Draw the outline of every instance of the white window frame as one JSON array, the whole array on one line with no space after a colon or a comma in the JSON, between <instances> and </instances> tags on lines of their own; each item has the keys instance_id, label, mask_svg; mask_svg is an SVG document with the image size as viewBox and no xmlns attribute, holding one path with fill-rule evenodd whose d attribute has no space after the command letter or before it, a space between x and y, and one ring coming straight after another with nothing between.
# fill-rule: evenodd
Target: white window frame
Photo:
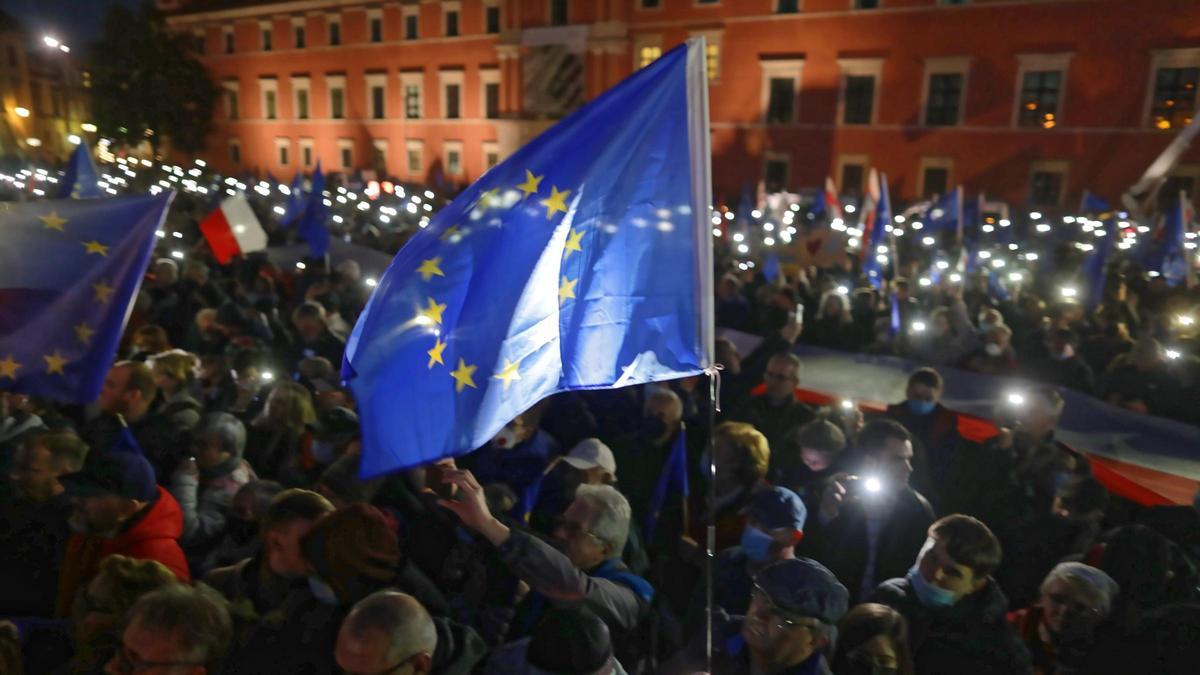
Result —
<instances>
[{"instance_id":1,"label":"white window frame","mask_svg":"<svg viewBox=\"0 0 1200 675\"><path fill-rule=\"evenodd\" d=\"M449 70L445 71L438 71L440 112L440 119L448 119L446 88L449 85L458 85L459 89L459 102L458 119L464 119L465 97L465 89L464 85L465 75L464 71L458 70Z\"/></svg>"},{"instance_id":2,"label":"white window frame","mask_svg":"<svg viewBox=\"0 0 1200 675\"><path fill-rule=\"evenodd\" d=\"M762 166L762 178L764 186L767 180L767 168L769 163L775 161L782 161L786 166L783 190L787 191L791 184L792 172L792 160L789 154L785 152L773 151L768 150L764 152Z\"/></svg>"},{"instance_id":3,"label":"white window frame","mask_svg":"<svg viewBox=\"0 0 1200 675\"><path fill-rule=\"evenodd\" d=\"M962 76L962 83L958 108L958 116L953 127L961 126L966 118L966 104L968 100L969 86L969 77L971 56L957 56L955 57L933 57L925 59L921 101L920 117L922 126L929 126L927 116L931 77L936 74L958 74Z\"/></svg>"},{"instance_id":4,"label":"white window frame","mask_svg":"<svg viewBox=\"0 0 1200 675\"><path fill-rule=\"evenodd\" d=\"M1157 71L1162 68L1177 68L1200 67L1200 48L1182 48L1180 49L1152 50L1145 97L1142 117L1144 125L1148 128L1155 129L1154 122L1150 119L1154 96ZM1195 114L1200 114L1200 99L1194 103ZM1179 129L1173 128L1165 131L1165 133L1178 133Z\"/></svg>"},{"instance_id":5,"label":"white window frame","mask_svg":"<svg viewBox=\"0 0 1200 675\"><path fill-rule=\"evenodd\" d=\"M364 77L365 83L365 95L366 99L365 104L366 118L370 120L385 120L389 118L387 101L388 97L388 91L387 82L390 76L385 72L380 73L366 73ZM373 103L373 89L380 86L383 90L383 105L382 116L377 118L374 114Z\"/></svg>"},{"instance_id":6,"label":"white window frame","mask_svg":"<svg viewBox=\"0 0 1200 675\"><path fill-rule=\"evenodd\" d=\"M291 76L290 81L292 92L292 106L293 118L297 120L308 119L312 119L313 115L313 102L311 88L311 80L309 76L306 75L302 76ZM299 95L301 91L307 92L307 97L308 113L306 118L300 117L300 112Z\"/></svg>"},{"instance_id":7,"label":"white window frame","mask_svg":"<svg viewBox=\"0 0 1200 675\"><path fill-rule=\"evenodd\" d=\"M836 126L859 127L877 125L878 119L882 76L883 58L847 58L838 60L840 72L839 77L839 93L836 122ZM872 100L871 118L867 124L848 124L844 123L847 85L847 76L872 76L874 80Z\"/></svg>"},{"instance_id":8,"label":"white window frame","mask_svg":"<svg viewBox=\"0 0 1200 675\"><path fill-rule=\"evenodd\" d=\"M442 146L442 158L444 170L446 176L461 177L466 174L464 149L462 140L444 140ZM449 156L452 151L458 153L459 161L459 171L455 172L451 171Z\"/></svg>"},{"instance_id":9,"label":"white window frame","mask_svg":"<svg viewBox=\"0 0 1200 675\"><path fill-rule=\"evenodd\" d=\"M344 171L352 170L355 161L354 152L354 140L350 138L337 138L337 144L338 152L337 157L340 169ZM346 150L350 150L350 164L343 163L343 159Z\"/></svg>"},{"instance_id":10,"label":"white window frame","mask_svg":"<svg viewBox=\"0 0 1200 675\"><path fill-rule=\"evenodd\" d=\"M1031 163L1027 181L1027 199L1032 204L1032 180L1035 173L1057 173L1061 175L1060 190L1057 202L1052 206L1062 206L1065 202L1068 186L1070 162L1066 160L1036 160Z\"/></svg>"},{"instance_id":11,"label":"white window frame","mask_svg":"<svg viewBox=\"0 0 1200 675\"><path fill-rule=\"evenodd\" d=\"M221 25L221 42L220 49L222 54L231 54L236 53L236 38L233 25ZM229 49L225 48L228 44Z\"/></svg>"},{"instance_id":12,"label":"white window frame","mask_svg":"<svg viewBox=\"0 0 1200 675\"><path fill-rule=\"evenodd\" d=\"M228 140L227 148L228 148L230 163L239 165L243 163L244 159L241 152L241 146L240 139L234 138ZM235 160L234 155L235 149L236 149L237 157Z\"/></svg>"},{"instance_id":13,"label":"white window frame","mask_svg":"<svg viewBox=\"0 0 1200 675\"><path fill-rule=\"evenodd\" d=\"M389 146L389 140L385 138L374 138L372 141L372 148L374 153L382 154L384 168L387 167L390 159ZM374 163L375 158L373 155L372 159ZM370 168L375 168L374 165Z\"/></svg>"},{"instance_id":14,"label":"white window frame","mask_svg":"<svg viewBox=\"0 0 1200 675\"><path fill-rule=\"evenodd\" d=\"M240 88L240 80L233 79L222 81L222 89L227 95L223 97L226 116L228 120L233 121L242 119L242 110L244 107L244 102ZM230 106L228 94L233 93L237 99L237 109L235 110Z\"/></svg>"},{"instance_id":15,"label":"white window frame","mask_svg":"<svg viewBox=\"0 0 1200 675\"><path fill-rule=\"evenodd\" d=\"M418 71L414 72L403 72L399 73L401 85L401 119L422 119L425 117L424 101L424 89L423 85L425 75L424 71ZM410 86L416 86L418 91L418 117L408 117L407 98L407 88Z\"/></svg>"},{"instance_id":16,"label":"white window frame","mask_svg":"<svg viewBox=\"0 0 1200 675\"><path fill-rule=\"evenodd\" d=\"M348 118L348 101L346 95L346 76L342 74L325 74L327 106L328 119L337 119L333 117L333 91L339 88L342 92L342 119Z\"/></svg>"},{"instance_id":17,"label":"white window frame","mask_svg":"<svg viewBox=\"0 0 1200 675\"><path fill-rule=\"evenodd\" d=\"M274 140L275 155L274 159L276 164L280 166L291 166L292 162L291 144L290 139L286 137L276 137ZM282 154L286 152L286 157Z\"/></svg>"},{"instance_id":18,"label":"white window frame","mask_svg":"<svg viewBox=\"0 0 1200 675\"><path fill-rule=\"evenodd\" d=\"M481 119L494 119L487 117L487 85L492 84L501 85L501 74L499 68L480 68L479 73L479 113L478 117ZM497 116L501 115L498 108Z\"/></svg>"},{"instance_id":19,"label":"white window frame","mask_svg":"<svg viewBox=\"0 0 1200 675\"><path fill-rule=\"evenodd\" d=\"M405 170L410 176L415 175L419 175L425 172L424 154L424 141L420 139L407 139L405 143ZM413 152L417 152L420 166L416 171L412 169L409 156Z\"/></svg>"},{"instance_id":20,"label":"white window frame","mask_svg":"<svg viewBox=\"0 0 1200 675\"><path fill-rule=\"evenodd\" d=\"M325 14L326 27L325 25L325 36L326 46L340 46L345 44L344 26L341 14L336 12L329 12ZM339 41L338 45L333 45L330 39L331 27L336 24L338 27L339 37Z\"/></svg>"},{"instance_id":21,"label":"white window frame","mask_svg":"<svg viewBox=\"0 0 1200 675\"><path fill-rule=\"evenodd\" d=\"M303 137L298 140L299 151L298 162L302 168L310 168L314 166L316 159L314 141L311 137ZM309 156L306 162L305 153L307 149Z\"/></svg>"},{"instance_id":22,"label":"white window frame","mask_svg":"<svg viewBox=\"0 0 1200 675\"><path fill-rule=\"evenodd\" d=\"M931 168L936 169L944 169L947 173L947 190L955 189L956 184L955 180L954 165L954 159L950 157L932 156L924 156L919 159L918 174L918 188L917 193L918 197L923 197L926 193L925 178L926 170Z\"/></svg>"},{"instance_id":23,"label":"white window frame","mask_svg":"<svg viewBox=\"0 0 1200 675\"><path fill-rule=\"evenodd\" d=\"M276 120L280 119L280 104L278 92L278 79L274 76L259 77L260 108L261 114L261 118L267 120L275 119ZM268 117L267 95L270 92L274 94L275 106L275 114L274 118Z\"/></svg>"},{"instance_id":24,"label":"white window frame","mask_svg":"<svg viewBox=\"0 0 1200 675\"><path fill-rule=\"evenodd\" d=\"M642 50L646 48L658 48L660 57L662 52L662 34L639 34L634 37L633 54L633 70L639 70L649 64L642 64Z\"/></svg>"},{"instance_id":25,"label":"white window frame","mask_svg":"<svg viewBox=\"0 0 1200 675\"><path fill-rule=\"evenodd\" d=\"M310 35L306 17L302 16L292 16L290 23L292 45L293 49L305 49L308 47ZM305 36L305 44L303 48L296 43L296 28L303 28Z\"/></svg>"},{"instance_id":26,"label":"white window frame","mask_svg":"<svg viewBox=\"0 0 1200 675\"><path fill-rule=\"evenodd\" d=\"M722 42L724 29L709 29L709 30L690 31L690 37L705 37L708 44L715 44L717 47L717 61L716 76L709 75L709 84L720 84L723 67L724 52ZM704 7L712 7L720 5L700 5ZM705 54L706 64L708 56L707 50Z\"/></svg>"},{"instance_id":27,"label":"white window frame","mask_svg":"<svg viewBox=\"0 0 1200 675\"><path fill-rule=\"evenodd\" d=\"M761 73L760 121L766 125L770 98L770 80L775 79L791 79L793 83L793 95L791 119L784 121L782 125L795 124L799 117L801 94L801 87L804 59L784 59L780 60L763 60L759 62Z\"/></svg>"},{"instance_id":28,"label":"white window frame","mask_svg":"<svg viewBox=\"0 0 1200 675\"><path fill-rule=\"evenodd\" d=\"M495 154L497 158L496 166L503 160L501 159L498 141L483 141L481 145L481 155L483 168L484 172L489 170L493 167L486 166L487 162L487 158L489 154Z\"/></svg>"},{"instance_id":29,"label":"white window frame","mask_svg":"<svg viewBox=\"0 0 1200 675\"><path fill-rule=\"evenodd\" d=\"M848 194L852 191L858 194L865 194L867 187L866 183L868 179L870 164L870 160L869 155L863 154L840 154L837 158L835 166L835 172L837 187L839 194ZM855 186L849 186L843 185L844 169L846 165L859 165L863 167L863 184Z\"/></svg>"},{"instance_id":30,"label":"white window frame","mask_svg":"<svg viewBox=\"0 0 1200 675\"><path fill-rule=\"evenodd\" d=\"M1022 101L1023 81L1026 74L1030 72L1041 72L1056 71L1060 73L1060 88L1056 107L1054 114L1056 122L1061 123L1062 113L1067 86L1067 81L1069 65L1074 53L1064 52L1063 53L1017 54L1018 68L1015 85L1013 110L1011 124L1016 129L1019 125Z\"/></svg>"},{"instance_id":31,"label":"white window frame","mask_svg":"<svg viewBox=\"0 0 1200 675\"><path fill-rule=\"evenodd\" d=\"M385 30L386 27L383 21L383 12L382 8L369 8L366 12L366 42L369 44L380 44L386 41ZM377 43L372 40L371 35L371 22L377 18L380 22L380 41Z\"/></svg>"},{"instance_id":32,"label":"white window frame","mask_svg":"<svg viewBox=\"0 0 1200 675\"><path fill-rule=\"evenodd\" d=\"M463 19L461 3L459 0L443 0L442 5L442 26L441 37L449 37L447 15L452 11L458 13L458 33L457 37L463 36Z\"/></svg>"},{"instance_id":33,"label":"white window frame","mask_svg":"<svg viewBox=\"0 0 1200 675\"><path fill-rule=\"evenodd\" d=\"M258 21L258 25L260 42L260 51L276 51L274 28L274 21L270 19ZM266 34L270 33L271 39L271 46L269 50L266 47Z\"/></svg>"}]
</instances>

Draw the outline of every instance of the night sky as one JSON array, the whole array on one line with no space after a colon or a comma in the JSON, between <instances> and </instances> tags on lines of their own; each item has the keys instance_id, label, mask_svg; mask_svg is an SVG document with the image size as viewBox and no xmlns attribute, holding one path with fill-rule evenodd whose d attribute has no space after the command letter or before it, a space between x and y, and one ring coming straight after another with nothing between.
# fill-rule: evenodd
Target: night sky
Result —
<instances>
[{"instance_id":1,"label":"night sky","mask_svg":"<svg viewBox=\"0 0 1200 675\"><path fill-rule=\"evenodd\" d=\"M101 35L103 17L109 7L115 5L137 6L141 0L1 0L0 5L4 10L16 18L35 39L43 35L54 35L73 49L82 49Z\"/></svg>"}]
</instances>

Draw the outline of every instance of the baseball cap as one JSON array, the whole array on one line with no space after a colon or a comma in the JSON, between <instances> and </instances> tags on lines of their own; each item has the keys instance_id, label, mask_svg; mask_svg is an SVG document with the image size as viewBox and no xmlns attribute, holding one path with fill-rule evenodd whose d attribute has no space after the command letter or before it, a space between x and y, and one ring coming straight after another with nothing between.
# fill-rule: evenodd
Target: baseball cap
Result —
<instances>
[{"instance_id":1,"label":"baseball cap","mask_svg":"<svg viewBox=\"0 0 1200 675\"><path fill-rule=\"evenodd\" d=\"M610 632L602 620L589 610L581 607L565 608L550 609L534 629L527 649L526 658L532 672L550 675L597 675L610 672L613 654Z\"/></svg>"},{"instance_id":2,"label":"baseball cap","mask_svg":"<svg viewBox=\"0 0 1200 675\"><path fill-rule=\"evenodd\" d=\"M828 569L815 561L807 558L795 558L780 561L763 568L754 578L756 588L765 593L776 609L791 616L816 618L827 624L835 625L848 610L849 592Z\"/></svg>"},{"instance_id":3,"label":"baseball cap","mask_svg":"<svg viewBox=\"0 0 1200 675\"><path fill-rule=\"evenodd\" d=\"M157 496L158 491L154 468L142 454L128 429L124 429L113 446L100 452L90 452L81 470L63 475L59 479L69 495L81 497L112 495L140 501L151 501Z\"/></svg>"},{"instance_id":4,"label":"baseball cap","mask_svg":"<svg viewBox=\"0 0 1200 675\"><path fill-rule=\"evenodd\" d=\"M790 528L802 532L806 521L807 511L802 499L793 491L784 487L774 486L757 490L751 495L743 512L751 520L768 530Z\"/></svg>"},{"instance_id":5,"label":"baseball cap","mask_svg":"<svg viewBox=\"0 0 1200 675\"><path fill-rule=\"evenodd\" d=\"M609 447L596 438L588 438L579 442L562 460L577 469L586 470L599 466L615 476L617 469L615 459Z\"/></svg>"}]
</instances>

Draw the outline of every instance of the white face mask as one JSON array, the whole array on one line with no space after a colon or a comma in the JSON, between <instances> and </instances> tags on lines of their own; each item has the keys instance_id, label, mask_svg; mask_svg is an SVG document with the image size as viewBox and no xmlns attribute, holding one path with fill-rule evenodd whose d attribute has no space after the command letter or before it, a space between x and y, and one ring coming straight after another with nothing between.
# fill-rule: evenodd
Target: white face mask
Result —
<instances>
[{"instance_id":1,"label":"white face mask","mask_svg":"<svg viewBox=\"0 0 1200 675\"><path fill-rule=\"evenodd\" d=\"M511 429L506 427L499 432L492 440L493 446L502 449L510 449L516 446L518 442L517 433Z\"/></svg>"},{"instance_id":2,"label":"white face mask","mask_svg":"<svg viewBox=\"0 0 1200 675\"><path fill-rule=\"evenodd\" d=\"M1003 354L1003 350L998 344L992 343L987 343L984 348L987 355L994 357L998 357Z\"/></svg>"}]
</instances>

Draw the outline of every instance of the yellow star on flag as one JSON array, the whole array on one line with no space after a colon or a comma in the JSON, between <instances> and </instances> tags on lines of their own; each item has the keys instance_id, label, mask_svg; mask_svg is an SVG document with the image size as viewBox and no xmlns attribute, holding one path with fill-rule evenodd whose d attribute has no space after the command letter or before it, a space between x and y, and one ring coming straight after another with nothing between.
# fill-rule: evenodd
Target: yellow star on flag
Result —
<instances>
[{"instance_id":1,"label":"yellow star on flag","mask_svg":"<svg viewBox=\"0 0 1200 675\"><path fill-rule=\"evenodd\" d=\"M94 291L96 300L102 303L107 302L114 291L114 289L102 280L102 281L92 284Z\"/></svg>"},{"instance_id":2,"label":"yellow star on flag","mask_svg":"<svg viewBox=\"0 0 1200 675\"><path fill-rule=\"evenodd\" d=\"M4 360L0 360L0 377L6 377L15 380L17 370L22 367L22 364L16 361L10 352Z\"/></svg>"},{"instance_id":3,"label":"yellow star on flag","mask_svg":"<svg viewBox=\"0 0 1200 675\"><path fill-rule=\"evenodd\" d=\"M74 327L74 330L79 341L85 345L90 341L91 337L95 332L86 322L82 322Z\"/></svg>"},{"instance_id":4,"label":"yellow star on flag","mask_svg":"<svg viewBox=\"0 0 1200 675\"><path fill-rule=\"evenodd\" d=\"M438 304L432 297L428 297L428 306L420 311L419 315L426 318L429 321L440 325L442 322L442 316L446 307L446 303Z\"/></svg>"},{"instance_id":5,"label":"yellow star on flag","mask_svg":"<svg viewBox=\"0 0 1200 675\"><path fill-rule=\"evenodd\" d=\"M61 218L53 209L49 214L39 217L47 229L53 229L61 232L64 231L63 225L68 222L67 219Z\"/></svg>"},{"instance_id":6,"label":"yellow star on flag","mask_svg":"<svg viewBox=\"0 0 1200 675\"><path fill-rule=\"evenodd\" d=\"M582 252L581 241L585 233L584 231L579 231L572 229L564 248L565 252L564 259L568 257L573 252Z\"/></svg>"},{"instance_id":7,"label":"yellow star on flag","mask_svg":"<svg viewBox=\"0 0 1200 675\"><path fill-rule=\"evenodd\" d=\"M516 186L527 196L538 193L540 183L544 176L536 176L530 171L526 169L526 181Z\"/></svg>"},{"instance_id":8,"label":"yellow star on flag","mask_svg":"<svg viewBox=\"0 0 1200 675\"><path fill-rule=\"evenodd\" d=\"M55 350L53 354L42 356L47 364L46 374L64 374L63 368L67 361L60 353L59 350Z\"/></svg>"},{"instance_id":9,"label":"yellow star on flag","mask_svg":"<svg viewBox=\"0 0 1200 675\"><path fill-rule=\"evenodd\" d=\"M432 369L435 363L445 365L443 358L443 352L446 346L445 342L441 341L439 337L435 337L435 346L426 352L430 358L428 364L428 369Z\"/></svg>"},{"instance_id":10,"label":"yellow star on flag","mask_svg":"<svg viewBox=\"0 0 1200 675\"><path fill-rule=\"evenodd\" d=\"M453 225L445 230L439 238L441 241L445 241L449 239L460 231L457 225Z\"/></svg>"},{"instance_id":11,"label":"yellow star on flag","mask_svg":"<svg viewBox=\"0 0 1200 675\"><path fill-rule=\"evenodd\" d=\"M439 266L442 259L440 256L435 258L424 260L417 271L421 276L423 281L428 282L434 276L445 276Z\"/></svg>"},{"instance_id":12,"label":"yellow star on flag","mask_svg":"<svg viewBox=\"0 0 1200 675\"><path fill-rule=\"evenodd\" d=\"M458 368L450 373L455 381L455 385L456 393L461 393L465 387L478 388L473 380L473 375L477 368L477 366L465 364L464 359L460 358L458 362Z\"/></svg>"},{"instance_id":13,"label":"yellow star on flag","mask_svg":"<svg viewBox=\"0 0 1200 675\"><path fill-rule=\"evenodd\" d=\"M500 190L497 188L493 188L482 193L478 201L479 205L486 209L491 207L492 204L498 199Z\"/></svg>"},{"instance_id":14,"label":"yellow star on flag","mask_svg":"<svg viewBox=\"0 0 1200 675\"><path fill-rule=\"evenodd\" d=\"M510 385L513 381L521 379L519 372L520 359L514 362L505 359L505 366L500 372L493 376L493 379L497 379L503 382L504 389L506 392Z\"/></svg>"},{"instance_id":15,"label":"yellow star on flag","mask_svg":"<svg viewBox=\"0 0 1200 675\"><path fill-rule=\"evenodd\" d=\"M108 247L95 240L87 242L80 242L86 249L86 254L96 253L102 256L107 256Z\"/></svg>"},{"instance_id":16,"label":"yellow star on flag","mask_svg":"<svg viewBox=\"0 0 1200 675\"><path fill-rule=\"evenodd\" d=\"M550 197L539 202L547 208L547 219L552 218L556 212L561 212L565 213L568 210L565 201L571 190L559 191L556 186L552 186L552 193Z\"/></svg>"},{"instance_id":17,"label":"yellow star on flag","mask_svg":"<svg viewBox=\"0 0 1200 675\"><path fill-rule=\"evenodd\" d=\"M568 280L567 276L562 276L561 283L558 293L560 303L560 307L566 299L572 299L576 297L574 289L578 279L572 280Z\"/></svg>"}]
</instances>

